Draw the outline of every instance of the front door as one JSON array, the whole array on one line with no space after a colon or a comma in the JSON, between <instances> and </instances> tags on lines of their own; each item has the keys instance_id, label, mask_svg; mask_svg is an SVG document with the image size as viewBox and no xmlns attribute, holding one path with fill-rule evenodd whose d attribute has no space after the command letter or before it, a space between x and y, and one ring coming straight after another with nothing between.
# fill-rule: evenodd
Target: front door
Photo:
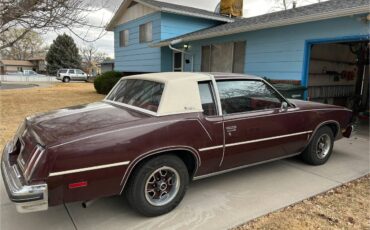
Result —
<instances>
[{"instance_id":1,"label":"front door","mask_svg":"<svg viewBox=\"0 0 370 230\"><path fill-rule=\"evenodd\" d=\"M183 70L183 53L179 52L175 52L174 50L173 55L173 71L176 72L182 72Z\"/></svg>"},{"instance_id":2,"label":"front door","mask_svg":"<svg viewBox=\"0 0 370 230\"><path fill-rule=\"evenodd\" d=\"M305 129L304 121L300 121L291 119L287 119L291 115L286 116L292 107L287 110L281 110L281 104L285 99L281 97L269 86L262 81L258 80L223 80L217 82L220 95L221 103L224 119L225 144L224 159L221 166L222 170L250 164L290 155L301 149L307 139L308 133L304 133Z\"/></svg>"}]
</instances>

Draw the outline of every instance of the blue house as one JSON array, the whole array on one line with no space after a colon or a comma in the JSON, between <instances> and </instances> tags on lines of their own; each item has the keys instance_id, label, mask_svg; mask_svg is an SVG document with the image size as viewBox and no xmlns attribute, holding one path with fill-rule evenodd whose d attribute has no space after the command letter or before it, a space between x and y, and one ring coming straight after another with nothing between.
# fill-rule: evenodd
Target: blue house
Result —
<instances>
[{"instance_id":1,"label":"blue house","mask_svg":"<svg viewBox=\"0 0 370 230\"><path fill-rule=\"evenodd\" d=\"M369 40L370 0L333 0L250 18L233 18L202 10L151 0L124 0L121 6L108 26L108 30L115 31L115 70L128 74L135 73L170 71L223 72L235 72L259 75L277 82L287 82L308 86L307 99L328 103L348 106L352 103L351 98L360 96L367 102L362 106L368 106L369 64Z\"/></svg>"},{"instance_id":2,"label":"blue house","mask_svg":"<svg viewBox=\"0 0 370 230\"><path fill-rule=\"evenodd\" d=\"M152 47L152 45L161 41L203 29L234 21L234 19L216 14L211 12L194 8L150 0L124 0L109 24L106 29L114 32L115 70L127 73L155 72L172 71L180 68L172 66L173 60L181 59L181 52L173 52L168 46L160 47Z\"/></svg>"}]
</instances>

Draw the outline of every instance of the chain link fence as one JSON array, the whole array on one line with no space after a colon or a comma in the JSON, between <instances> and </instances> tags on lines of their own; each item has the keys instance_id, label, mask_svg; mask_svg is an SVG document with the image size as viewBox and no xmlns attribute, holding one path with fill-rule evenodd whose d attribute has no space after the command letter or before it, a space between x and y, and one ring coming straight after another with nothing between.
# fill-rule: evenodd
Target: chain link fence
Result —
<instances>
[{"instance_id":1,"label":"chain link fence","mask_svg":"<svg viewBox=\"0 0 370 230\"><path fill-rule=\"evenodd\" d=\"M55 76L39 75L0 75L0 81L3 82L56 82L58 81Z\"/></svg>"}]
</instances>

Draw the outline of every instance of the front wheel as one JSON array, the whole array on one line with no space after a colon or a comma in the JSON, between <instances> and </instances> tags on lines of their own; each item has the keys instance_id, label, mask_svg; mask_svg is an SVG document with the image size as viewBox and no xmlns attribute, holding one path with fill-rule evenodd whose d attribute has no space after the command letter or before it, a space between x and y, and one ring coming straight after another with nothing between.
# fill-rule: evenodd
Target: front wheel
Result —
<instances>
[{"instance_id":1,"label":"front wheel","mask_svg":"<svg viewBox=\"0 0 370 230\"><path fill-rule=\"evenodd\" d=\"M63 80L61 80L65 83L66 83L70 82L70 78L68 77L63 77Z\"/></svg>"},{"instance_id":2,"label":"front wheel","mask_svg":"<svg viewBox=\"0 0 370 230\"><path fill-rule=\"evenodd\" d=\"M305 151L302 154L302 159L307 163L313 165L321 165L326 163L330 157L331 156L334 142L334 137L333 132L330 127L324 126L317 130L317 131L311 142L307 147Z\"/></svg>"},{"instance_id":3,"label":"front wheel","mask_svg":"<svg viewBox=\"0 0 370 230\"><path fill-rule=\"evenodd\" d=\"M126 192L127 199L131 207L132 207L145 216L158 216L169 212L175 208L180 203L184 196L189 182L189 176L187 168L183 161L178 157L171 155L163 155L152 159L139 166L134 172L132 176L129 180L128 186Z\"/></svg>"}]
</instances>

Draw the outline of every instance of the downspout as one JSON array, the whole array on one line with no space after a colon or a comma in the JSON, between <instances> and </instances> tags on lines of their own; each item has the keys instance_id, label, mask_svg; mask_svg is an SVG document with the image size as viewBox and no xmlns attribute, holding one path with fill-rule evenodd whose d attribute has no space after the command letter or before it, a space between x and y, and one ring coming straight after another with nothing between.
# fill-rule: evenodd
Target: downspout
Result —
<instances>
[{"instance_id":1,"label":"downspout","mask_svg":"<svg viewBox=\"0 0 370 230\"><path fill-rule=\"evenodd\" d=\"M171 50L179 52L184 54L191 55L191 61L192 65L191 68L191 72L195 71L194 70L194 55L190 53L184 51L176 48L172 46L182 42L182 39L178 39L176 40L171 41L169 45L168 46Z\"/></svg>"}]
</instances>

